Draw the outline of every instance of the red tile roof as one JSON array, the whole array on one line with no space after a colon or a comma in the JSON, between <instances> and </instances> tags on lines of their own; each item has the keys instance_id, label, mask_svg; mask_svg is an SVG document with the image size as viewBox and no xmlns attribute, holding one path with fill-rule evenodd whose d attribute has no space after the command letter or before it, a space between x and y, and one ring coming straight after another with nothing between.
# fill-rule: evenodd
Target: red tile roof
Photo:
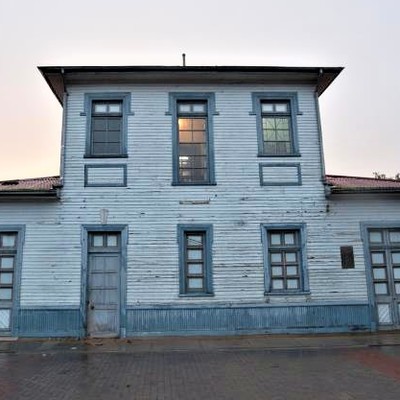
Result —
<instances>
[{"instance_id":1,"label":"red tile roof","mask_svg":"<svg viewBox=\"0 0 400 400\"><path fill-rule=\"evenodd\" d=\"M52 176L50 177L46 177L27 179L18 179L14 180L0 181L0 194L12 193L19 192L23 193L42 192L44 193L49 192L55 192L56 188L60 186L60 176Z\"/></svg>"},{"instance_id":2,"label":"red tile roof","mask_svg":"<svg viewBox=\"0 0 400 400\"><path fill-rule=\"evenodd\" d=\"M346 192L370 192L368 193L377 192L400 192L400 181L393 179L381 179L362 177L347 176L331 175L326 175L326 183L330 186L331 192L335 193Z\"/></svg>"}]
</instances>

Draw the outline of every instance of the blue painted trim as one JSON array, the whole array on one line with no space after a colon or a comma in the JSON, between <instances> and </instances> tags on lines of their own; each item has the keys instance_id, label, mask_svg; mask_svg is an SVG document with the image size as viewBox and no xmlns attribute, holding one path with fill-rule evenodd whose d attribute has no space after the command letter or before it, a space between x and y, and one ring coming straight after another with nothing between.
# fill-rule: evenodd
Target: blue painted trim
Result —
<instances>
[{"instance_id":1,"label":"blue painted trim","mask_svg":"<svg viewBox=\"0 0 400 400\"><path fill-rule=\"evenodd\" d=\"M196 334L207 335L257 333L317 333L367 331L371 330L368 304L364 303L351 304L333 303L310 303L300 304L294 303L276 305L265 304L245 305L227 305L213 306L195 305L160 307L129 306L127 311L128 315L128 329L127 334L131 336L154 335L191 335Z\"/></svg>"},{"instance_id":2,"label":"blue painted trim","mask_svg":"<svg viewBox=\"0 0 400 400\"><path fill-rule=\"evenodd\" d=\"M172 115L172 163L173 173L172 186L199 186L216 185L215 170L214 142L213 123L213 115L219 115L216 109L215 93L209 92L169 92L169 108L165 115ZM188 100L201 100L207 102L207 137L208 161L209 165L208 174L208 183L183 183L179 182L179 171L178 167L179 163L178 158L178 134L177 111L177 102Z\"/></svg>"},{"instance_id":3,"label":"blue painted trim","mask_svg":"<svg viewBox=\"0 0 400 400\"><path fill-rule=\"evenodd\" d=\"M73 307L69 308L66 306L55 307L51 306L43 306L41 307L22 307L19 311L18 320L19 318L20 327L18 336L23 337L81 337L81 319L79 307Z\"/></svg>"},{"instance_id":4,"label":"blue painted trim","mask_svg":"<svg viewBox=\"0 0 400 400\"><path fill-rule=\"evenodd\" d=\"M324 156L323 139L322 130L321 119L319 103L319 98L317 92L315 92L314 95L315 110L317 122L318 137L319 147L320 162L321 170L321 178L324 183L325 179L325 174L326 176L325 167L325 160Z\"/></svg>"},{"instance_id":5,"label":"blue painted trim","mask_svg":"<svg viewBox=\"0 0 400 400\"><path fill-rule=\"evenodd\" d=\"M178 224L177 229L177 240L179 248L179 275L180 291L179 295L183 297L191 297L208 296L213 295L213 287L212 264L212 255L213 233L213 226L210 224ZM204 231L206 239L205 248L206 255L205 264L205 287L206 291L203 293L185 293L185 264L184 259L185 249L184 234L187 232L194 232L196 231Z\"/></svg>"},{"instance_id":6,"label":"blue painted trim","mask_svg":"<svg viewBox=\"0 0 400 400\"><path fill-rule=\"evenodd\" d=\"M81 233L82 249L82 275L81 280L82 284L81 289L81 301L80 305L81 327L80 337L86 336L86 328L87 312L86 307L88 283L88 237L91 232L120 232L121 238L121 259L120 282L120 336L125 337L126 335L126 322L127 284L127 256L128 234L128 225L82 225Z\"/></svg>"},{"instance_id":7,"label":"blue painted trim","mask_svg":"<svg viewBox=\"0 0 400 400\"><path fill-rule=\"evenodd\" d=\"M252 111L248 114L256 116L257 139L258 145L258 157L293 157L300 156L299 149L297 119L297 115L303 115L299 110L299 108L297 92L251 92L252 100ZM264 154L262 120L261 103L263 101L273 101L275 100L279 101L282 100L289 101L291 113L291 131L292 153L283 155L270 155Z\"/></svg>"},{"instance_id":8,"label":"blue painted trim","mask_svg":"<svg viewBox=\"0 0 400 400\"><path fill-rule=\"evenodd\" d=\"M364 263L366 270L366 275L367 287L368 299L370 308L371 320L375 331L379 325L377 308L375 300L375 296L373 284L372 268L369 251L368 229L383 229L400 228L400 221L365 221L360 223L361 239L363 243L364 257Z\"/></svg>"},{"instance_id":9,"label":"blue painted trim","mask_svg":"<svg viewBox=\"0 0 400 400\"><path fill-rule=\"evenodd\" d=\"M125 164L86 164L84 167L84 186L87 187L126 187L127 185L127 165ZM123 170L123 182L122 184L113 182L107 182L96 184L90 184L88 181L88 170L91 168L122 168Z\"/></svg>"},{"instance_id":10,"label":"blue painted trim","mask_svg":"<svg viewBox=\"0 0 400 400\"><path fill-rule=\"evenodd\" d=\"M259 165L259 169L260 185L263 186L301 186L302 184L301 167L299 163L260 163ZM297 181L295 182L265 182L264 179L264 173L263 169L266 167L296 167L297 169Z\"/></svg>"},{"instance_id":11,"label":"blue painted trim","mask_svg":"<svg viewBox=\"0 0 400 400\"><path fill-rule=\"evenodd\" d=\"M18 314L20 306L21 278L21 272L23 261L23 248L25 240L25 225L0 225L0 233L11 232L17 232L17 241L15 262L14 269L13 296L11 306L7 307L5 306L0 308L5 309L10 309L10 330L1 330L1 334L5 334L9 333L13 336L18 336L19 328L19 323Z\"/></svg>"},{"instance_id":12,"label":"blue painted trim","mask_svg":"<svg viewBox=\"0 0 400 400\"><path fill-rule=\"evenodd\" d=\"M68 93L65 91L63 95L63 110L62 121L61 138L60 161L60 183L62 187L64 183L65 160L66 144L67 120L68 122Z\"/></svg>"},{"instance_id":13,"label":"blue painted trim","mask_svg":"<svg viewBox=\"0 0 400 400\"><path fill-rule=\"evenodd\" d=\"M128 116L135 114L131 110L131 92L94 92L92 93L85 93L84 98L84 111L79 115L86 116L86 146L85 157L96 158L113 158L126 157L128 152L127 145ZM122 136L121 140L122 150L120 155L110 155L99 156L91 154L91 130L92 108L92 102L96 100L118 100L122 101Z\"/></svg>"},{"instance_id":14,"label":"blue painted trim","mask_svg":"<svg viewBox=\"0 0 400 400\"><path fill-rule=\"evenodd\" d=\"M261 238L263 246L263 257L264 271L265 293L266 296L273 296L280 293L289 296L299 294L310 294L307 263L307 253L306 248L307 236L306 223L282 224L268 224L260 224L261 228ZM268 232L276 230L280 231L285 230L298 230L300 238L301 268L301 286L300 290L296 291L291 290L278 292L276 291L271 291L271 278L269 260Z\"/></svg>"}]
</instances>

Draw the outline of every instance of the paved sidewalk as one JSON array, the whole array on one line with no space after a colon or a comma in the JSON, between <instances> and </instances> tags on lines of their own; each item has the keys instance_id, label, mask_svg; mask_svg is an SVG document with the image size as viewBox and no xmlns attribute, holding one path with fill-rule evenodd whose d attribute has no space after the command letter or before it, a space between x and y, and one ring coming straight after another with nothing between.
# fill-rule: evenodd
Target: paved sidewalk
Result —
<instances>
[{"instance_id":1,"label":"paved sidewalk","mask_svg":"<svg viewBox=\"0 0 400 400\"><path fill-rule=\"evenodd\" d=\"M318 349L351 348L386 346L400 346L400 330L399 332L377 333L372 334L368 333L312 335L255 335L233 336L184 336L132 338L124 339L97 339L85 340L63 339L40 339L0 340L0 353L38 353L71 351L78 352L142 352L153 352L196 351L263 350Z\"/></svg>"},{"instance_id":2,"label":"paved sidewalk","mask_svg":"<svg viewBox=\"0 0 400 400\"><path fill-rule=\"evenodd\" d=\"M351 400L355 399L382 400L400 400L400 333L380 334L327 335L305 336L268 336L264 335L233 337L173 337L86 341L64 340L25 340L0 342L0 400L11 400L127 399L144 400L304 400Z\"/></svg>"}]
</instances>

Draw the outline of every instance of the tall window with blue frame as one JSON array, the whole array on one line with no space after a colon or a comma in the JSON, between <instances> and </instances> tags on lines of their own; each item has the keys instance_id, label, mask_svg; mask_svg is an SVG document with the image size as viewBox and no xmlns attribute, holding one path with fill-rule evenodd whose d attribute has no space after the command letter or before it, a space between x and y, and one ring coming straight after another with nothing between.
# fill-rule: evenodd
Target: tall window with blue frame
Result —
<instances>
[{"instance_id":1,"label":"tall window with blue frame","mask_svg":"<svg viewBox=\"0 0 400 400\"><path fill-rule=\"evenodd\" d=\"M207 101L177 101L178 153L178 182L182 184L206 184L210 182L209 154L208 147L208 112Z\"/></svg>"}]
</instances>

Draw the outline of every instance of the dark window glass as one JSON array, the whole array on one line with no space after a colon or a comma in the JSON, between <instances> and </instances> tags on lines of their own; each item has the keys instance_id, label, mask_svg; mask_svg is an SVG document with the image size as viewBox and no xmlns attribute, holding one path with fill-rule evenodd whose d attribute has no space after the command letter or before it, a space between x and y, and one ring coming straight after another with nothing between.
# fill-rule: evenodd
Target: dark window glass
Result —
<instances>
[{"instance_id":1,"label":"dark window glass","mask_svg":"<svg viewBox=\"0 0 400 400\"><path fill-rule=\"evenodd\" d=\"M297 291L301 289L301 259L299 237L299 230L270 230L268 233L268 252L271 282L270 291Z\"/></svg>"},{"instance_id":2,"label":"dark window glass","mask_svg":"<svg viewBox=\"0 0 400 400\"><path fill-rule=\"evenodd\" d=\"M120 155L122 152L122 101L93 101L92 106L91 135L91 155L106 156Z\"/></svg>"},{"instance_id":3,"label":"dark window glass","mask_svg":"<svg viewBox=\"0 0 400 400\"><path fill-rule=\"evenodd\" d=\"M342 268L346 269L353 268L355 267L353 246L343 246L340 248L341 256L341 260Z\"/></svg>"}]
</instances>

